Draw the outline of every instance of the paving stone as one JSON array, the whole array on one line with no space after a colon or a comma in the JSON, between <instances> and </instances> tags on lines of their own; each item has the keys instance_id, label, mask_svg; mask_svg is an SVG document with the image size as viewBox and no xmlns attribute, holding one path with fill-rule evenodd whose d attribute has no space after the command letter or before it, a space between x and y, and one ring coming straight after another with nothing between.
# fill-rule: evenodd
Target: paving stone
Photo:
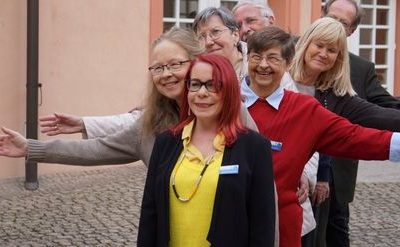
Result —
<instances>
[{"instance_id":1,"label":"paving stone","mask_svg":"<svg viewBox=\"0 0 400 247\"><path fill-rule=\"evenodd\" d=\"M23 187L23 178L17 178L0 180L0 247L8 246L135 246L140 212L140 208L146 172L145 166L139 164L111 167L104 169L76 172L54 174L39 177L40 188L36 191L26 191ZM400 246L400 186L400 182L364 183L357 184L355 201L351 204L351 213L350 230L351 246Z\"/></svg>"},{"instance_id":2,"label":"paving stone","mask_svg":"<svg viewBox=\"0 0 400 247\"><path fill-rule=\"evenodd\" d=\"M389 246L400 246L400 197L398 196L400 192L400 182L382 182L378 183L358 183L356 189L355 200L351 205L350 212L351 216L350 221L350 232L351 246Z\"/></svg>"}]
</instances>

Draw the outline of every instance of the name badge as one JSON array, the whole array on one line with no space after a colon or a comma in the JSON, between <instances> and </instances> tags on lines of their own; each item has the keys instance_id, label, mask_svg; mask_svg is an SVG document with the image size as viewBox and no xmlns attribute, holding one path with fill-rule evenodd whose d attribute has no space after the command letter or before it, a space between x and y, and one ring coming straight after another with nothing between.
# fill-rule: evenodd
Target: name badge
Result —
<instances>
[{"instance_id":1,"label":"name badge","mask_svg":"<svg viewBox=\"0 0 400 247\"><path fill-rule=\"evenodd\" d=\"M221 175L232 174L238 174L239 170L239 165L235 164L237 165L232 165L222 166L221 165L220 170L219 174Z\"/></svg>"},{"instance_id":2,"label":"name badge","mask_svg":"<svg viewBox=\"0 0 400 247\"><path fill-rule=\"evenodd\" d=\"M281 142L271 141L270 140L271 144L271 149L274 151L281 151L282 147L282 143Z\"/></svg>"}]
</instances>

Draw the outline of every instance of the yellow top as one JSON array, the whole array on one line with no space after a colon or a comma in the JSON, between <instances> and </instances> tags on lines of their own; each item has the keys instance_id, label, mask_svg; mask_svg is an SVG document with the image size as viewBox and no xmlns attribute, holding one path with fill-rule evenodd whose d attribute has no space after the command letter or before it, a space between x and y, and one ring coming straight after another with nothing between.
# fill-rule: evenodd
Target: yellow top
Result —
<instances>
[{"instance_id":1,"label":"yellow top","mask_svg":"<svg viewBox=\"0 0 400 247\"><path fill-rule=\"evenodd\" d=\"M170 246L175 247L185 247L189 246L194 247L211 246L207 240L207 236L211 221L216 190L219 176L219 172L223 156L225 139L221 132L213 139L213 145L216 153L211 157L204 158L201 153L195 146L190 143L194 120L191 123L184 127L182 135L183 146L183 150L175 166L171 176L169 197L170 201ZM180 196L184 198L189 198L196 188L196 183L207 161L209 161L209 165L205 172L196 192L190 200L186 202L179 201L174 193L172 186L173 178L175 173L175 187Z\"/></svg>"}]
</instances>

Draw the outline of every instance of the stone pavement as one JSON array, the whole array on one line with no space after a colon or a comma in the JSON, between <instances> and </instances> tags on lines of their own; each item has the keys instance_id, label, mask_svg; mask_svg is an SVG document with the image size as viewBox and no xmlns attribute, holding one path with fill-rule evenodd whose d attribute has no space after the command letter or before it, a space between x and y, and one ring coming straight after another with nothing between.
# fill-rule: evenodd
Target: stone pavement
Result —
<instances>
[{"instance_id":1,"label":"stone pavement","mask_svg":"<svg viewBox=\"0 0 400 247\"><path fill-rule=\"evenodd\" d=\"M26 191L23 187L23 179L8 179L0 181L0 246L136 246L137 231L142 193L142 189L144 185L146 169L143 165L130 165L103 169L43 176L39 178L39 189L35 191Z\"/></svg>"},{"instance_id":2,"label":"stone pavement","mask_svg":"<svg viewBox=\"0 0 400 247\"><path fill-rule=\"evenodd\" d=\"M360 161L358 172L356 191L354 202L351 205L351 217L350 221L352 246L400 246L400 164L390 162L368 161Z\"/></svg>"},{"instance_id":3,"label":"stone pavement","mask_svg":"<svg viewBox=\"0 0 400 247\"><path fill-rule=\"evenodd\" d=\"M139 212L146 169L142 164L120 166L103 169L78 172L63 173L43 176L39 178L40 186L37 191L27 191L23 189L23 178L0 180L0 246L136 246L136 241ZM396 182L364 183L357 184L357 195L352 207L351 230L351 238L352 246L400 246L400 179Z\"/></svg>"}]
</instances>

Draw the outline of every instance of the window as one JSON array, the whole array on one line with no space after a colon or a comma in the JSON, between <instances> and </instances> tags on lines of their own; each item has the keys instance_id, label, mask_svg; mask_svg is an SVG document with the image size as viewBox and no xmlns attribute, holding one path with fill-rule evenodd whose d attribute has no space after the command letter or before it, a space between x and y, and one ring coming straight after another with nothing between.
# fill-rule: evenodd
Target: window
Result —
<instances>
[{"instance_id":1,"label":"window","mask_svg":"<svg viewBox=\"0 0 400 247\"><path fill-rule=\"evenodd\" d=\"M360 3L364 11L364 15L357 31L354 35L356 36L359 44L357 49L359 55L375 63L376 72L379 80L388 90L389 92L393 92L394 68L394 59L395 35L388 35L395 32L395 0L361 0Z\"/></svg>"},{"instance_id":2,"label":"window","mask_svg":"<svg viewBox=\"0 0 400 247\"><path fill-rule=\"evenodd\" d=\"M221 6L227 7L228 9L232 9L234 5L239 1L237 0L164 0L164 16L163 21L164 25L163 27L165 31L173 26L186 27L190 28L198 11L210 6L218 7Z\"/></svg>"}]
</instances>

